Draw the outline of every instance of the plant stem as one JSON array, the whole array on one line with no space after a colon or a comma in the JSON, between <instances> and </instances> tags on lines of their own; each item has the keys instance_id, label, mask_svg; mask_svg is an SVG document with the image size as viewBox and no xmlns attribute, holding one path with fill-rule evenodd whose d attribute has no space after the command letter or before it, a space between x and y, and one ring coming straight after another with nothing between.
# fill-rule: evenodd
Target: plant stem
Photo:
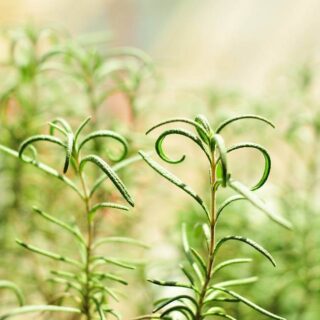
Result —
<instances>
[{"instance_id":1,"label":"plant stem","mask_svg":"<svg viewBox=\"0 0 320 320\"><path fill-rule=\"evenodd\" d=\"M211 279L212 270L214 265L214 259L215 237L216 211L216 161L215 157L214 150L212 150L212 158L210 183L211 203L210 214L211 212L210 231L210 235L209 256L206 274L204 283L199 297L198 306L195 318L195 320L202 320L202 310L204 303L205 296Z\"/></svg>"},{"instance_id":2,"label":"plant stem","mask_svg":"<svg viewBox=\"0 0 320 320\"><path fill-rule=\"evenodd\" d=\"M87 320L92 320L91 310L90 305L90 297L91 291L90 280L91 268L90 268L92 252L92 247L94 235L94 228L93 221L91 221L89 213L90 211L90 198L88 190L83 173L79 169L79 176L83 191L84 197L85 210L87 227L87 238L86 251L85 272L86 280L85 284L84 293L83 307L83 311L86 316ZM78 169L80 162L78 156L77 161Z\"/></svg>"}]
</instances>

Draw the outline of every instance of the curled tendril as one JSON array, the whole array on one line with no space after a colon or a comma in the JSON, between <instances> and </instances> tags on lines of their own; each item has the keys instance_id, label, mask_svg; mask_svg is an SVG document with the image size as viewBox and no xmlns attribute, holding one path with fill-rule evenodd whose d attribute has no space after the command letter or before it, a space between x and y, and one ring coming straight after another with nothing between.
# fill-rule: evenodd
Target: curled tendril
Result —
<instances>
[{"instance_id":1,"label":"curled tendril","mask_svg":"<svg viewBox=\"0 0 320 320\"><path fill-rule=\"evenodd\" d=\"M195 121L191 120L187 118L173 118L159 123L151 128L145 133L148 134L155 129L161 126L172 123L176 123L177 122L189 124L195 127L199 135L203 135L207 139L209 139L209 137L204 127L201 123L197 122L197 117Z\"/></svg>"},{"instance_id":2,"label":"curled tendril","mask_svg":"<svg viewBox=\"0 0 320 320\"><path fill-rule=\"evenodd\" d=\"M265 161L263 174L257 184L250 188L251 192L252 191L258 190L260 188L265 184L269 177L271 169L271 158L267 150L260 145L255 143L245 142L247 143L242 143L234 145L227 149L227 153L237 150L247 148L255 149L259 151L263 156ZM218 162L222 159L220 158L216 161Z\"/></svg>"},{"instance_id":3,"label":"curled tendril","mask_svg":"<svg viewBox=\"0 0 320 320\"><path fill-rule=\"evenodd\" d=\"M30 160L28 160L24 159L24 161L32 163L34 163L38 162L37 159L38 156L37 149L31 144L26 147L26 150L30 150L31 152L31 156Z\"/></svg>"},{"instance_id":4,"label":"curled tendril","mask_svg":"<svg viewBox=\"0 0 320 320\"><path fill-rule=\"evenodd\" d=\"M58 119L55 119L49 123L50 127L50 135L53 135L54 133L54 129L57 129L66 135L69 133L72 133L72 130L70 126L65 120L61 118L56 118Z\"/></svg>"},{"instance_id":5,"label":"curled tendril","mask_svg":"<svg viewBox=\"0 0 320 320\"><path fill-rule=\"evenodd\" d=\"M274 128L275 127L273 123L267 119L263 117L255 115L249 114L248 115L244 115L236 117L231 118L223 122L217 127L216 132L216 133L220 133L226 126L236 121L240 120L249 119L253 119L258 120L264 122Z\"/></svg>"},{"instance_id":6,"label":"curled tendril","mask_svg":"<svg viewBox=\"0 0 320 320\"><path fill-rule=\"evenodd\" d=\"M86 136L80 143L78 147L78 151L80 151L85 144L91 140L93 140L97 138L103 138L101 137L107 138L111 138L117 141L122 145L123 149L119 157L111 157L109 154L109 158L113 161L117 162L123 160L126 156L128 152L128 144L125 138L118 134L112 131L105 130L101 130L99 131L93 132Z\"/></svg>"},{"instance_id":7,"label":"curled tendril","mask_svg":"<svg viewBox=\"0 0 320 320\"><path fill-rule=\"evenodd\" d=\"M204 152L206 156L210 163L211 163L211 158L205 146L200 138L196 136L192 133L186 130L182 129L171 129L164 132L160 135L156 141L155 146L156 151L161 158L163 160L169 163L174 164L180 163L185 160L185 155L183 155L180 159L176 160L171 160L165 153L162 146L163 144L164 139L169 135L175 134L184 136L190 139L196 143Z\"/></svg>"},{"instance_id":8,"label":"curled tendril","mask_svg":"<svg viewBox=\"0 0 320 320\"><path fill-rule=\"evenodd\" d=\"M23 141L20 146L19 149L18 154L19 152L19 157L22 158L23 153L25 149L35 142L44 141L50 142L61 146L65 148L66 147L64 143L59 139L55 137L53 137L49 135L35 135Z\"/></svg>"},{"instance_id":9,"label":"curled tendril","mask_svg":"<svg viewBox=\"0 0 320 320\"><path fill-rule=\"evenodd\" d=\"M67 144L66 144L60 140L60 139L50 135L36 135L27 139L21 143L18 153L20 158L22 158L24 150L33 146L31 145L36 142L43 141L49 142L62 146L66 151L66 156L63 171L65 174L67 170L69 165L72 152L73 144L73 137L70 135L68 138Z\"/></svg>"}]
</instances>

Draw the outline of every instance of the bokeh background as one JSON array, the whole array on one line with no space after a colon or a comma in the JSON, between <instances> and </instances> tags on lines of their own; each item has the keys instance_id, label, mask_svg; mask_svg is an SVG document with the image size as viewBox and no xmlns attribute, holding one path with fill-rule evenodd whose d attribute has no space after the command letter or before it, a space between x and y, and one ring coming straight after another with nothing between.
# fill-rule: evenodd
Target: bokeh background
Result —
<instances>
[{"instance_id":1,"label":"bokeh background","mask_svg":"<svg viewBox=\"0 0 320 320\"><path fill-rule=\"evenodd\" d=\"M288 232L275 225L247 204L231 208L221 226L221 234L231 233L245 235L266 246L274 255L279 264L277 269L271 268L250 251L239 247L232 248L225 255L244 253L254 258L256 262L252 268L240 270L242 274L259 274L260 281L243 289L243 293L265 307L290 319L317 320L319 315L320 288L319 215L320 118L319 75L320 47L320 2L315 0L274 1L248 0L237 2L226 0L197 1L193 0L95 0L87 1L1 0L0 5L1 29L12 30L32 25L34 29L52 26L59 30L62 38L52 43L65 43L72 39L104 53L102 42L109 48L128 46L139 48L151 57L155 72L143 78L144 86L133 101L125 90L120 89L106 98L96 110L94 126L101 129L114 128L133 139L132 155L139 149L150 150L156 136L145 137L143 133L153 124L166 118L179 116L192 117L203 112L214 125L227 117L244 113L256 113L270 118L277 126L273 131L250 122L227 130L227 144L245 140L262 143L269 149L274 163L269 184L261 192L262 197L294 224L294 231ZM107 213L102 220L98 232L129 235L149 243L152 248L147 252L133 251L129 248L123 248L123 254L144 259L147 263L136 272L129 275L130 285L123 291L125 301L114 306L127 318L152 311L152 301L167 293L144 282L147 277L180 278L177 267L183 256L181 252L180 225L184 220L192 225L201 220L198 209L186 196L158 177L145 165L138 163L127 169L123 174L137 201L132 219L119 218ZM16 237L45 242L50 247L66 239L56 234L54 230L32 216L30 212L33 204L38 203L62 217L75 216L76 200L71 195L69 203L65 204L65 193L58 182L52 182L35 170L20 164L13 164L2 154L0 179L1 239L0 278L16 281L27 292L29 303L49 302L55 289L51 285L44 285L50 263L22 252L13 242ZM3 62L1 70L1 143L16 149L23 139L31 134L46 131L45 123L58 116L64 116L75 126L91 113L82 86L53 73L38 82L38 100L32 101L33 93L25 95L36 108L24 112L23 103L16 97L31 89L21 88L7 100L8 90L14 82L21 83L17 65L8 67ZM169 168L201 193L206 195L205 162L198 155L196 150L181 138L168 142L168 151L174 153L187 152L186 163ZM230 159L235 174L246 183L252 183L261 170L262 159L254 153L240 152ZM232 310L238 319L255 320L264 318L243 307ZM42 158L56 167L61 163L58 156L44 148ZM8 56L8 37L4 35L0 43L0 56L5 62ZM1 292L6 305L14 304L11 296ZM235 271L223 275L223 278L237 276ZM38 319L47 319L43 314Z\"/></svg>"}]
</instances>

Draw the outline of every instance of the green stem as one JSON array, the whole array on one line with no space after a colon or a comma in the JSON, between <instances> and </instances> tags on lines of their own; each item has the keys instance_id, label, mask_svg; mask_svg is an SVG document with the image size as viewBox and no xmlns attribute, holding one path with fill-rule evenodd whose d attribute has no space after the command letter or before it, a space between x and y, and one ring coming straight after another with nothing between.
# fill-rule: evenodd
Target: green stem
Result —
<instances>
[{"instance_id":1,"label":"green stem","mask_svg":"<svg viewBox=\"0 0 320 320\"><path fill-rule=\"evenodd\" d=\"M93 233L94 228L93 221L91 221L89 213L91 209L90 204L90 197L83 173L79 169L79 175L81 184L83 191L86 217L87 229L86 257L85 266L85 274L86 278L84 291L83 312L86 316L87 320L92 320L91 307L90 303L91 287L90 280L91 282L91 267L92 249L94 237L94 231ZM78 156L77 161L78 169L80 162Z\"/></svg>"},{"instance_id":2,"label":"green stem","mask_svg":"<svg viewBox=\"0 0 320 320\"><path fill-rule=\"evenodd\" d=\"M203 320L202 313L202 309L204 304L204 300L206 295L209 284L211 280L213 267L214 267L214 259L215 239L215 235L216 213L216 161L214 153L214 150L212 150L212 158L210 183L211 203L211 208L210 213L211 217L210 226L210 235L209 256L205 280L201 291L199 297L198 306L195 318L195 320Z\"/></svg>"}]
</instances>

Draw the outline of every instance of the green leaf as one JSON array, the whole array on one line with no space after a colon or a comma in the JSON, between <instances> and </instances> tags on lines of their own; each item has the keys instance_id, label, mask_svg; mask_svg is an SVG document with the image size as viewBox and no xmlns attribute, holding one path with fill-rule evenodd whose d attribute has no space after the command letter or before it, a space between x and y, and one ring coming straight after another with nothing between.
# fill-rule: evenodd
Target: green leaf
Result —
<instances>
[{"instance_id":1,"label":"green leaf","mask_svg":"<svg viewBox=\"0 0 320 320\"><path fill-rule=\"evenodd\" d=\"M142 160L142 159L140 155L136 155L138 156L134 156L120 162L112 166L112 170L115 172L117 172L126 167L132 164ZM91 197L101 184L107 179L106 175L103 175L97 179L92 188L90 192L90 197Z\"/></svg>"},{"instance_id":2,"label":"green leaf","mask_svg":"<svg viewBox=\"0 0 320 320\"><path fill-rule=\"evenodd\" d=\"M224 309L220 307L213 307L209 309L204 313L201 315L204 317L213 316L217 316L225 318L225 319L236 320L236 319L229 315L227 315Z\"/></svg>"},{"instance_id":3,"label":"green leaf","mask_svg":"<svg viewBox=\"0 0 320 320\"><path fill-rule=\"evenodd\" d=\"M129 209L128 207L114 203L106 202L102 202L97 204L92 207L88 214L90 216L90 220L92 221L94 217L97 210L104 208L111 208L118 209L124 211L128 211Z\"/></svg>"},{"instance_id":4,"label":"green leaf","mask_svg":"<svg viewBox=\"0 0 320 320\"><path fill-rule=\"evenodd\" d=\"M214 256L216 256L221 246L226 242L231 240L238 241L248 244L264 256L271 262L273 266L276 266L276 264L272 256L268 251L258 244L252 240L241 236L226 236L228 237L224 237L220 240L218 242L215 247L214 252Z\"/></svg>"},{"instance_id":5,"label":"green leaf","mask_svg":"<svg viewBox=\"0 0 320 320\"><path fill-rule=\"evenodd\" d=\"M174 281L162 281L150 279L146 280L152 283L160 286L177 287L181 287L190 289L194 290L196 289L192 286L188 284L183 283Z\"/></svg>"},{"instance_id":6,"label":"green leaf","mask_svg":"<svg viewBox=\"0 0 320 320\"><path fill-rule=\"evenodd\" d=\"M250 148L255 149L262 153L263 156L265 161L263 174L258 183L251 188L252 191L256 190L262 187L266 182L267 181L270 174L271 168L271 159L269 154L267 150L258 144L247 142L248 143L243 143L235 145L227 149L228 153L239 149Z\"/></svg>"},{"instance_id":7,"label":"green leaf","mask_svg":"<svg viewBox=\"0 0 320 320\"><path fill-rule=\"evenodd\" d=\"M267 119L263 117L255 115L249 114L247 115L245 115L234 117L225 121L218 126L216 130L216 133L220 133L226 126L236 121L240 120L249 119L253 119L261 121L269 125L274 128L275 127L274 124Z\"/></svg>"},{"instance_id":8,"label":"green leaf","mask_svg":"<svg viewBox=\"0 0 320 320\"><path fill-rule=\"evenodd\" d=\"M41 65L48 61L49 60L53 57L57 55L61 55L65 53L64 52L60 50L51 50L42 55L40 59L39 60L39 65ZM42 68L41 70L43 70Z\"/></svg>"},{"instance_id":9,"label":"green leaf","mask_svg":"<svg viewBox=\"0 0 320 320\"><path fill-rule=\"evenodd\" d=\"M89 155L82 159L80 163L80 171L82 171L84 167L84 166L87 162L91 162L98 166L110 179L122 195L127 202L133 207L134 203L127 189L116 173L115 173L109 165L99 157L95 155Z\"/></svg>"},{"instance_id":10,"label":"green leaf","mask_svg":"<svg viewBox=\"0 0 320 320\"><path fill-rule=\"evenodd\" d=\"M49 135L36 135L31 137L27 139L22 142L19 148L19 157L22 158L23 153L26 148L32 144L36 142L42 141L49 142L62 146L66 151L66 157L64 165L63 172L66 173L68 168L73 148L73 136L70 132L67 137L67 144L63 143L60 139Z\"/></svg>"},{"instance_id":11,"label":"green leaf","mask_svg":"<svg viewBox=\"0 0 320 320\"><path fill-rule=\"evenodd\" d=\"M75 139L74 137L75 144L78 140L79 136L84 128L88 123L91 119L92 117L90 116L86 118L80 125L77 129L75 133Z\"/></svg>"},{"instance_id":12,"label":"green leaf","mask_svg":"<svg viewBox=\"0 0 320 320\"><path fill-rule=\"evenodd\" d=\"M36 246L29 245L17 239L16 242L23 247L31 251L42 255L50 258L56 260L68 263L81 268L83 267L82 264L77 261L52 252L35 247Z\"/></svg>"},{"instance_id":13,"label":"green leaf","mask_svg":"<svg viewBox=\"0 0 320 320\"><path fill-rule=\"evenodd\" d=\"M50 273L56 276L68 279L77 279L77 275L73 273L59 270L51 270Z\"/></svg>"},{"instance_id":14,"label":"green leaf","mask_svg":"<svg viewBox=\"0 0 320 320\"><path fill-rule=\"evenodd\" d=\"M100 281L104 279L115 281L124 285L128 285L128 282L126 281L122 278L114 274L110 273L101 272L101 273L96 272L92 274L93 276L98 278Z\"/></svg>"},{"instance_id":15,"label":"green leaf","mask_svg":"<svg viewBox=\"0 0 320 320\"><path fill-rule=\"evenodd\" d=\"M69 166L72 155L74 144L74 137L72 133L68 133L67 137L66 150L66 156L63 171L64 175L68 170Z\"/></svg>"},{"instance_id":16,"label":"green leaf","mask_svg":"<svg viewBox=\"0 0 320 320\"><path fill-rule=\"evenodd\" d=\"M80 243L85 244L85 241L81 234L80 235L79 231L74 228L66 223L48 214L34 206L33 209L34 212L38 214L42 217L51 222L59 226L70 233L77 238L80 242Z\"/></svg>"},{"instance_id":17,"label":"green leaf","mask_svg":"<svg viewBox=\"0 0 320 320\"><path fill-rule=\"evenodd\" d=\"M195 199L205 212L208 219L210 222L210 217L209 212L204 202L193 190L174 175L158 164L158 163L151 159L151 157L145 153L141 151L139 151L139 153L146 163L158 173L166 179L172 183L177 186L192 197L194 199Z\"/></svg>"},{"instance_id":18,"label":"green leaf","mask_svg":"<svg viewBox=\"0 0 320 320\"><path fill-rule=\"evenodd\" d=\"M231 320L237 320L237 319L225 313L217 311L208 311L204 313L203 316L210 316L214 315L220 317Z\"/></svg>"},{"instance_id":19,"label":"green leaf","mask_svg":"<svg viewBox=\"0 0 320 320\"><path fill-rule=\"evenodd\" d=\"M69 288L72 288L78 292L82 295L84 294L82 290L81 291L81 286L76 282L63 278L59 277L55 277L53 278L49 278L47 281L57 284L63 284L65 286Z\"/></svg>"},{"instance_id":20,"label":"green leaf","mask_svg":"<svg viewBox=\"0 0 320 320\"><path fill-rule=\"evenodd\" d=\"M134 239L126 237L108 237L98 240L93 246L93 248L96 248L101 245L107 243L123 243L141 247L144 248L150 248L148 245L141 241Z\"/></svg>"},{"instance_id":21,"label":"green leaf","mask_svg":"<svg viewBox=\"0 0 320 320\"><path fill-rule=\"evenodd\" d=\"M232 203L237 201L240 200L248 200L245 197L236 195L237 196L232 196L225 200L217 210L216 215L216 220L217 222L222 212L226 207Z\"/></svg>"},{"instance_id":22,"label":"green leaf","mask_svg":"<svg viewBox=\"0 0 320 320\"><path fill-rule=\"evenodd\" d=\"M134 270L135 268L136 267L131 264L127 263L121 260L116 258L112 258L101 256L98 256L94 257L94 260L110 264L114 265L127 269Z\"/></svg>"},{"instance_id":23,"label":"green leaf","mask_svg":"<svg viewBox=\"0 0 320 320\"><path fill-rule=\"evenodd\" d=\"M111 138L117 141L122 145L123 149L119 157L115 158L111 157L109 158L114 161L119 161L123 160L126 156L128 151L128 144L125 138L118 134L112 131L106 130L100 130L91 133L86 136L80 143L78 147L78 151L80 151L84 145L88 142L97 138Z\"/></svg>"},{"instance_id":24,"label":"green leaf","mask_svg":"<svg viewBox=\"0 0 320 320\"><path fill-rule=\"evenodd\" d=\"M117 320L121 320L121 318L119 314L112 309L110 308L103 307L103 309L105 313L109 313L114 316Z\"/></svg>"},{"instance_id":25,"label":"green leaf","mask_svg":"<svg viewBox=\"0 0 320 320\"><path fill-rule=\"evenodd\" d=\"M217 147L218 151L219 151L219 155L221 163L222 175L221 180L222 178L222 185L224 188L227 184L228 180L228 172L227 155L227 151L223 138L218 134L214 134L212 140Z\"/></svg>"},{"instance_id":26,"label":"green leaf","mask_svg":"<svg viewBox=\"0 0 320 320\"><path fill-rule=\"evenodd\" d=\"M63 130L67 133L72 133L72 129L68 123L68 122L66 121L62 118L57 118L50 122L52 123L49 124L53 124L55 125L57 124L62 126ZM50 128L50 134L53 135L54 127L52 128Z\"/></svg>"},{"instance_id":27,"label":"green leaf","mask_svg":"<svg viewBox=\"0 0 320 320\"><path fill-rule=\"evenodd\" d=\"M288 229L292 229L292 227L291 223L282 217L277 215L265 205L266 204L247 187L241 183L237 181L233 180L229 180L228 184L231 188L244 197L254 205L255 207L259 209L263 212L272 220L276 222L284 227Z\"/></svg>"},{"instance_id":28,"label":"green leaf","mask_svg":"<svg viewBox=\"0 0 320 320\"><path fill-rule=\"evenodd\" d=\"M144 315L132 318L132 320L141 320L156 319L160 319L161 317L161 315L159 314L146 314L148 315Z\"/></svg>"},{"instance_id":29,"label":"green leaf","mask_svg":"<svg viewBox=\"0 0 320 320\"><path fill-rule=\"evenodd\" d=\"M180 159L176 160L172 160L168 158L163 149L162 145L164 140L168 135L172 135L175 134L184 136L190 139L196 143L202 150L205 154L210 164L211 162L211 158L205 146L202 142L201 139L196 136L192 133L186 130L182 129L169 129L171 130L167 130L160 134L160 135L156 141L155 146L156 151L158 155L159 155L161 159L169 163L174 164L180 163L185 159L185 155L183 155Z\"/></svg>"},{"instance_id":30,"label":"green leaf","mask_svg":"<svg viewBox=\"0 0 320 320\"><path fill-rule=\"evenodd\" d=\"M191 266L198 278L201 284L204 283L204 277L206 274L206 267L202 265L202 262L200 262L201 269L200 270L198 263L197 265L196 261L198 262L199 257L196 257L197 260L194 259L191 249L189 245L187 232L186 225L187 224L183 224L182 227L182 239L183 249L188 260ZM202 268L202 273L201 271Z\"/></svg>"},{"instance_id":31,"label":"green leaf","mask_svg":"<svg viewBox=\"0 0 320 320\"><path fill-rule=\"evenodd\" d=\"M195 281L193 277L189 271L181 264L180 266L179 264L179 266L184 274L193 286L195 282Z\"/></svg>"},{"instance_id":32,"label":"green leaf","mask_svg":"<svg viewBox=\"0 0 320 320\"><path fill-rule=\"evenodd\" d=\"M158 124L150 128L146 133L147 134L148 134L155 129L161 126L172 123L176 123L176 122L189 124L193 126L197 131L199 135L200 133L199 134L200 131L203 136L206 136L207 134L204 127L203 123L198 122L197 120L201 120L196 118L195 121L191 120L187 118L172 118L174 119L169 119Z\"/></svg>"},{"instance_id":33,"label":"green leaf","mask_svg":"<svg viewBox=\"0 0 320 320\"><path fill-rule=\"evenodd\" d=\"M176 301L180 301L184 299L186 299L192 302L195 307L197 307L198 303L197 302L193 297L186 295L177 295L177 296L170 298L164 300L166 301L161 302L157 307L153 309L153 313L157 312L158 311L171 303Z\"/></svg>"},{"instance_id":34,"label":"green leaf","mask_svg":"<svg viewBox=\"0 0 320 320\"><path fill-rule=\"evenodd\" d=\"M106 320L103 308L102 307L98 300L98 298L97 300L94 296L92 299L94 302L96 306L96 309L98 313L100 320Z\"/></svg>"},{"instance_id":35,"label":"green leaf","mask_svg":"<svg viewBox=\"0 0 320 320\"><path fill-rule=\"evenodd\" d=\"M109 295L117 302L119 302L119 298L117 294L111 289L106 287L99 284L92 286L92 291L90 292L94 293L96 292L100 293L104 291L105 292Z\"/></svg>"},{"instance_id":36,"label":"green leaf","mask_svg":"<svg viewBox=\"0 0 320 320\"><path fill-rule=\"evenodd\" d=\"M24 304L24 297L22 292L13 282L4 280L0 280L0 289L8 289L12 291L16 296L20 306L23 306Z\"/></svg>"},{"instance_id":37,"label":"green leaf","mask_svg":"<svg viewBox=\"0 0 320 320\"><path fill-rule=\"evenodd\" d=\"M206 266L205 262L201 256L195 249L191 247L191 249L190 247L191 252L195 258L198 263L198 264L201 268L204 274L206 274L207 269Z\"/></svg>"},{"instance_id":38,"label":"green leaf","mask_svg":"<svg viewBox=\"0 0 320 320\"><path fill-rule=\"evenodd\" d=\"M100 320L106 320L104 313L104 311L99 307L97 307L98 315L99 313Z\"/></svg>"},{"instance_id":39,"label":"green leaf","mask_svg":"<svg viewBox=\"0 0 320 320\"><path fill-rule=\"evenodd\" d=\"M232 286L239 286L247 284L250 284L258 281L258 277L250 277L248 278L238 279L225 281L223 282L217 283L213 286L218 287L222 287L224 288Z\"/></svg>"},{"instance_id":40,"label":"green leaf","mask_svg":"<svg viewBox=\"0 0 320 320\"><path fill-rule=\"evenodd\" d=\"M252 262L252 259L248 258L234 258L236 259L232 259L224 261L220 263L216 266L214 268L212 274L213 275L220 270L226 267L231 265L244 263L248 263Z\"/></svg>"},{"instance_id":41,"label":"green leaf","mask_svg":"<svg viewBox=\"0 0 320 320\"><path fill-rule=\"evenodd\" d=\"M211 237L210 230L210 229L208 225L204 223L202 225L202 229L205 239L208 250L210 246Z\"/></svg>"},{"instance_id":42,"label":"green leaf","mask_svg":"<svg viewBox=\"0 0 320 320\"><path fill-rule=\"evenodd\" d=\"M267 316L273 319L282 320L286 320L285 318L281 317L270 312L257 305L246 298L233 291L225 289L226 288L216 287L214 288L217 290L219 290L228 294L238 299L242 302L258 312Z\"/></svg>"},{"instance_id":43,"label":"green leaf","mask_svg":"<svg viewBox=\"0 0 320 320\"><path fill-rule=\"evenodd\" d=\"M69 179L65 176L61 174L56 170L50 167L43 163L42 163L24 155L21 156L22 161L32 165L37 168L49 175L54 177L62 181L67 185L73 189L81 198L84 198L81 192L75 184ZM0 145L0 150L11 156L18 158L19 158L19 154L15 151L2 145Z\"/></svg>"},{"instance_id":44,"label":"green leaf","mask_svg":"<svg viewBox=\"0 0 320 320\"><path fill-rule=\"evenodd\" d=\"M185 311L189 316L190 314L191 319L195 319L195 315L194 315L192 310L188 307L184 305L177 305L170 308L169 308L162 313L161 317L163 318L167 315L173 312L181 312L179 313L185 314Z\"/></svg>"},{"instance_id":45,"label":"green leaf","mask_svg":"<svg viewBox=\"0 0 320 320\"><path fill-rule=\"evenodd\" d=\"M206 117L200 114L196 116L195 121L197 123L204 129L200 130L199 127L196 127L198 134L204 143L208 145L210 144L210 140L213 133L209 123Z\"/></svg>"},{"instance_id":46,"label":"green leaf","mask_svg":"<svg viewBox=\"0 0 320 320\"><path fill-rule=\"evenodd\" d=\"M63 307L51 305L38 305L36 306L25 306L20 308L14 309L0 316L0 320L4 320L7 319L24 314L28 313L49 312L58 312L75 313L80 314L81 310L77 308L69 307Z\"/></svg>"},{"instance_id":47,"label":"green leaf","mask_svg":"<svg viewBox=\"0 0 320 320\"><path fill-rule=\"evenodd\" d=\"M18 153L19 153L19 157L22 158L22 155L25 149L31 144L41 141L50 142L61 146L65 148L65 144L58 138L48 135L35 135L31 137L30 137L22 142L20 145Z\"/></svg>"},{"instance_id":48,"label":"green leaf","mask_svg":"<svg viewBox=\"0 0 320 320\"><path fill-rule=\"evenodd\" d=\"M58 125L52 122L47 123L49 124L49 131L50 135L54 135L55 128L57 130L65 136L69 135L68 134L68 132L63 128L62 128Z\"/></svg>"}]
</instances>

